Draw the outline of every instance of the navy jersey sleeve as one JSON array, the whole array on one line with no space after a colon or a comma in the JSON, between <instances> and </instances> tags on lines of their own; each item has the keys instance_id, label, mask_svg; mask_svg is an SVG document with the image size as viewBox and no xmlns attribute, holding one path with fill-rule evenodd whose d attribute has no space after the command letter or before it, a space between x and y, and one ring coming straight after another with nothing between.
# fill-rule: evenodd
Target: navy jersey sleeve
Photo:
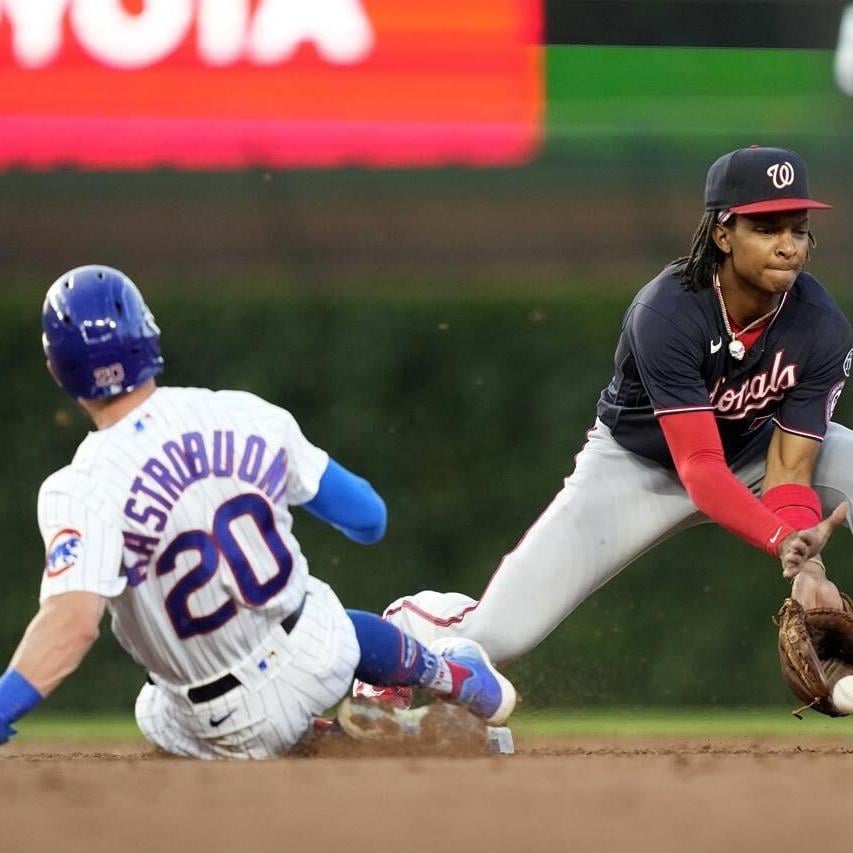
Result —
<instances>
[{"instance_id":1,"label":"navy jersey sleeve","mask_svg":"<svg viewBox=\"0 0 853 853\"><path fill-rule=\"evenodd\" d=\"M656 415L685 411L712 410L707 388L701 372L704 349L704 337L690 335L687 330L651 307L638 303L634 308L628 321L633 353L642 382Z\"/></svg>"},{"instance_id":2,"label":"navy jersey sleeve","mask_svg":"<svg viewBox=\"0 0 853 853\"><path fill-rule=\"evenodd\" d=\"M811 331L813 345L806 358L796 384L785 396L774 417L774 422L784 431L822 440L851 369L853 338L849 322L839 313L828 316L818 328Z\"/></svg>"}]
</instances>

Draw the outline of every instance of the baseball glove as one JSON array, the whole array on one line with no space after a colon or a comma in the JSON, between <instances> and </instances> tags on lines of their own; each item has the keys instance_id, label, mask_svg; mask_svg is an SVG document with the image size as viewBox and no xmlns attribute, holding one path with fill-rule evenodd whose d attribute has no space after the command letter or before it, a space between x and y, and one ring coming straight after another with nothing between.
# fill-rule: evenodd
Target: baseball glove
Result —
<instances>
[{"instance_id":1,"label":"baseball glove","mask_svg":"<svg viewBox=\"0 0 853 853\"><path fill-rule=\"evenodd\" d=\"M786 598L774 621L779 628L778 646L783 677L795 695L806 704L791 713L801 718L801 712L810 708L832 717L845 716L850 709L840 710L833 700L833 689L840 679L853 674L853 603L849 597L843 596L844 610L820 608L806 610L794 599Z\"/></svg>"}]
</instances>

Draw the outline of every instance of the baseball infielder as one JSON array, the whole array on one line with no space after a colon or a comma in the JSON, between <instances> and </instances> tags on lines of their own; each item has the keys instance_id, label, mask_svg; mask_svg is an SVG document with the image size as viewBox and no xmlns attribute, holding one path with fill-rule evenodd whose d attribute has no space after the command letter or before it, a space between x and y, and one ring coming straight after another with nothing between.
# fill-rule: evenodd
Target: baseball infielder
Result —
<instances>
[{"instance_id":1,"label":"baseball infielder","mask_svg":"<svg viewBox=\"0 0 853 853\"><path fill-rule=\"evenodd\" d=\"M713 164L706 178L705 213L688 256L672 263L640 291L626 313L616 352L613 379L600 396L596 421L564 487L499 566L478 602L458 593L422 592L389 605L384 616L425 643L447 636L471 638L481 643L495 661L508 661L531 650L592 593L646 551L680 530L711 520L782 562L784 576L793 579L794 594L806 606L841 606L837 589L827 578L818 554L833 529L847 518L853 494L853 432L830 421L853 361L850 325L821 284L804 270L810 245L809 210L828 207L810 198L804 161L791 150L752 148L730 152ZM373 693L368 685L356 685L357 692Z\"/></svg>"},{"instance_id":2,"label":"baseball infielder","mask_svg":"<svg viewBox=\"0 0 853 853\"><path fill-rule=\"evenodd\" d=\"M12 726L75 669L96 638L104 609L110 610L113 632L123 647L149 674L136 703L137 722L147 740L174 754L204 758L228 757L267 758L287 752L310 729L313 718L348 694L353 678L422 687L464 705L492 724L502 724L513 710L516 692L475 643L456 644L435 655L373 614L344 610L331 588L313 577L293 532L289 505L301 505L359 543L374 543L385 533L385 504L368 483L352 474L307 440L290 413L246 392L156 387L154 377L162 371L158 329L136 286L118 270L91 265L70 271L50 287L43 308L44 347L51 373L62 388L78 400L97 428L82 442L71 464L47 478L38 497L38 520L47 551L40 607L0 683L0 743L15 733Z\"/></svg>"}]
</instances>

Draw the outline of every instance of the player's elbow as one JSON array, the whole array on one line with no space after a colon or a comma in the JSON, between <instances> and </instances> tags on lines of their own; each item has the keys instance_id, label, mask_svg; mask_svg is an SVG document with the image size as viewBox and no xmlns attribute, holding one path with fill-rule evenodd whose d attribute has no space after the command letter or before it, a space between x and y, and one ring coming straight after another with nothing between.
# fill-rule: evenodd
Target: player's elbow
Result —
<instances>
[{"instance_id":1,"label":"player's elbow","mask_svg":"<svg viewBox=\"0 0 853 853\"><path fill-rule=\"evenodd\" d=\"M378 542L384 537L387 527L387 507L381 497L373 490L370 502L357 528L352 527L344 531L349 538L361 544L369 545Z\"/></svg>"},{"instance_id":2,"label":"player's elbow","mask_svg":"<svg viewBox=\"0 0 853 853\"><path fill-rule=\"evenodd\" d=\"M383 523L364 532L360 543L368 545L377 543L383 539L386 531L386 525Z\"/></svg>"},{"instance_id":3,"label":"player's elbow","mask_svg":"<svg viewBox=\"0 0 853 853\"><path fill-rule=\"evenodd\" d=\"M387 508L385 502L375 491L375 507L373 511L373 523L370 528L369 533L369 542L365 544L373 544L383 539L387 529Z\"/></svg>"},{"instance_id":4,"label":"player's elbow","mask_svg":"<svg viewBox=\"0 0 853 853\"><path fill-rule=\"evenodd\" d=\"M383 499L374 491L375 499L375 506L373 510L373 523L369 530L369 542L365 544L372 544L379 541L384 537L387 527L387 508Z\"/></svg>"},{"instance_id":5,"label":"player's elbow","mask_svg":"<svg viewBox=\"0 0 853 853\"><path fill-rule=\"evenodd\" d=\"M715 454L697 454L681 463L678 468L679 477L690 499L700 511L706 512L709 502L714 496L721 474L725 474L727 470L724 461L721 465Z\"/></svg>"}]
</instances>

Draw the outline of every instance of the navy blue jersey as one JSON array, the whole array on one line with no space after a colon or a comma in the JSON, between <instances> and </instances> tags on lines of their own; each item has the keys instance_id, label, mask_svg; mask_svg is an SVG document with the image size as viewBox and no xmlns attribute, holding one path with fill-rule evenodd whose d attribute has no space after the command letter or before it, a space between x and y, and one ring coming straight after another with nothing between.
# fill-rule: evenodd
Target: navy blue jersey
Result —
<instances>
[{"instance_id":1,"label":"navy blue jersey","mask_svg":"<svg viewBox=\"0 0 853 853\"><path fill-rule=\"evenodd\" d=\"M656 416L668 413L708 410L715 414L727 462L733 467L766 447L774 424L786 431L821 441L851 368L853 338L850 324L822 285L809 273L801 273L777 312L741 362L728 353L729 338L724 327L721 308L713 287L694 292L685 290L672 264L639 292L626 313L615 355L615 373L598 402L598 416L611 430L616 441L626 449L672 468L673 462Z\"/></svg>"}]
</instances>

